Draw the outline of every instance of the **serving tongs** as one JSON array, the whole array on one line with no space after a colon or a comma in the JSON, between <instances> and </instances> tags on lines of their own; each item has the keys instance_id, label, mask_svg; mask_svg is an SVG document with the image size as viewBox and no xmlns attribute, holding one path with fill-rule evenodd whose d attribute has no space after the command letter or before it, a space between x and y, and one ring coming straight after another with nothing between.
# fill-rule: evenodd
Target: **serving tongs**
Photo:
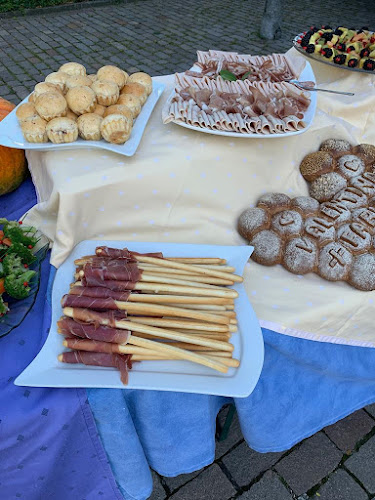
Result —
<instances>
[{"instance_id":1,"label":"serving tongs","mask_svg":"<svg viewBox=\"0 0 375 500\"><path fill-rule=\"evenodd\" d=\"M356 95L354 93L338 91L319 88L315 88L314 86L314 82L299 82L301 81L290 79L292 80L285 80L289 83L293 84L298 88L309 91L318 91L332 93L342 95L352 96Z\"/></svg>"}]
</instances>

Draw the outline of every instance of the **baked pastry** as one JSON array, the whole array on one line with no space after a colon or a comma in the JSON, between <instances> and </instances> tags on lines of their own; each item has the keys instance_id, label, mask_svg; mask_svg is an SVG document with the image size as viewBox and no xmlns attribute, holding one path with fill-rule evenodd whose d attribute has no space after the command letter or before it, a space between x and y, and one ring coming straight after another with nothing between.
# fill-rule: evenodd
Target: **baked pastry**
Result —
<instances>
[{"instance_id":1,"label":"baked pastry","mask_svg":"<svg viewBox=\"0 0 375 500\"><path fill-rule=\"evenodd\" d=\"M119 88L117 84L113 82L109 81L103 81L98 79L97 81L93 82L91 89L95 92L97 102L100 104L106 106L112 105L116 103L119 97Z\"/></svg>"},{"instance_id":2,"label":"baked pastry","mask_svg":"<svg viewBox=\"0 0 375 500\"><path fill-rule=\"evenodd\" d=\"M369 172L364 172L363 174L353 178L349 180L349 185L357 188L364 193L371 199L375 194L375 173Z\"/></svg>"},{"instance_id":3,"label":"baked pastry","mask_svg":"<svg viewBox=\"0 0 375 500\"><path fill-rule=\"evenodd\" d=\"M66 118L69 118L75 121L77 121L78 117L78 115L74 113L74 112L69 109L68 110L66 116Z\"/></svg>"},{"instance_id":4,"label":"baked pastry","mask_svg":"<svg viewBox=\"0 0 375 500\"><path fill-rule=\"evenodd\" d=\"M340 139L331 139L324 140L320 146L320 151L325 151L330 152L334 154L338 154L350 151L352 147L350 143L348 141Z\"/></svg>"},{"instance_id":5,"label":"baked pastry","mask_svg":"<svg viewBox=\"0 0 375 500\"><path fill-rule=\"evenodd\" d=\"M119 68L111 65L107 65L102 67L98 70L97 75L98 80L109 81L116 84L120 90L123 88L127 81L127 75L124 71Z\"/></svg>"},{"instance_id":6,"label":"baked pastry","mask_svg":"<svg viewBox=\"0 0 375 500\"><path fill-rule=\"evenodd\" d=\"M152 80L151 76L146 73L142 72L136 72L129 76L128 83L133 82L139 83L145 86L148 95L150 95L152 91Z\"/></svg>"},{"instance_id":7,"label":"baked pastry","mask_svg":"<svg viewBox=\"0 0 375 500\"><path fill-rule=\"evenodd\" d=\"M270 214L273 214L289 208L291 200L288 196L282 193L267 193L258 198L257 206L269 210Z\"/></svg>"},{"instance_id":8,"label":"baked pastry","mask_svg":"<svg viewBox=\"0 0 375 500\"><path fill-rule=\"evenodd\" d=\"M48 138L46 130L47 122L37 115L36 117L31 117L26 119L21 122L21 129L24 137L28 142L33 143L44 143L48 142Z\"/></svg>"},{"instance_id":9,"label":"baked pastry","mask_svg":"<svg viewBox=\"0 0 375 500\"><path fill-rule=\"evenodd\" d=\"M362 207L364 208L357 209L352 212L353 219L365 226L367 228L371 235L375 235L375 208L371 207Z\"/></svg>"},{"instance_id":10,"label":"baked pastry","mask_svg":"<svg viewBox=\"0 0 375 500\"><path fill-rule=\"evenodd\" d=\"M86 71L85 67L81 64L74 62L70 62L63 64L58 70L64 72L70 75L86 75Z\"/></svg>"},{"instance_id":11,"label":"baked pastry","mask_svg":"<svg viewBox=\"0 0 375 500\"><path fill-rule=\"evenodd\" d=\"M371 235L369 231L366 226L358 222L353 222L346 224L342 225L338 230L337 234L339 242L349 250L353 255L367 252L370 248L371 244Z\"/></svg>"},{"instance_id":12,"label":"baked pastry","mask_svg":"<svg viewBox=\"0 0 375 500\"><path fill-rule=\"evenodd\" d=\"M117 103L118 104L124 105L128 107L132 113L134 119L138 116L141 111L141 105L140 101L136 96L128 94L123 94L119 96Z\"/></svg>"},{"instance_id":13,"label":"baked pastry","mask_svg":"<svg viewBox=\"0 0 375 500\"><path fill-rule=\"evenodd\" d=\"M100 116L104 117L104 114L107 108L105 106L98 104L96 104L94 110L91 112L98 114Z\"/></svg>"},{"instance_id":14,"label":"baked pastry","mask_svg":"<svg viewBox=\"0 0 375 500\"><path fill-rule=\"evenodd\" d=\"M103 118L97 114L93 113L86 114L80 115L77 121L78 131L79 135L82 139L87 140L97 141L101 139L101 133L100 128Z\"/></svg>"},{"instance_id":15,"label":"baked pastry","mask_svg":"<svg viewBox=\"0 0 375 500\"><path fill-rule=\"evenodd\" d=\"M66 95L66 99L69 107L75 114L80 115L86 113L91 113L95 109L96 101L96 97L95 93L92 88L85 86L80 87L75 87L69 90Z\"/></svg>"},{"instance_id":16,"label":"baked pastry","mask_svg":"<svg viewBox=\"0 0 375 500\"><path fill-rule=\"evenodd\" d=\"M333 222L336 227L351 220L352 214L350 210L343 204L336 200L332 200L320 204L320 211L322 216Z\"/></svg>"},{"instance_id":17,"label":"baked pastry","mask_svg":"<svg viewBox=\"0 0 375 500\"><path fill-rule=\"evenodd\" d=\"M283 241L281 237L273 231L269 230L262 230L256 234L250 241L250 245L254 246L254 250L252 254L252 259L256 262L263 265L270 266L280 263L282 258L283 246Z\"/></svg>"},{"instance_id":18,"label":"baked pastry","mask_svg":"<svg viewBox=\"0 0 375 500\"><path fill-rule=\"evenodd\" d=\"M368 198L365 193L364 193L359 189L355 187L349 186L344 189L336 194L334 198L335 200L339 201L344 205L350 210L354 210L366 206L368 202Z\"/></svg>"},{"instance_id":19,"label":"baked pastry","mask_svg":"<svg viewBox=\"0 0 375 500\"><path fill-rule=\"evenodd\" d=\"M291 200L290 208L299 212L304 216L310 216L318 213L320 205L318 201L312 197L304 196L299 196Z\"/></svg>"},{"instance_id":20,"label":"baked pastry","mask_svg":"<svg viewBox=\"0 0 375 500\"><path fill-rule=\"evenodd\" d=\"M54 72L50 74L45 78L45 82L47 83L51 83L59 87L62 92L64 93L66 89L66 81L69 76L67 73L60 71L56 72Z\"/></svg>"},{"instance_id":21,"label":"baked pastry","mask_svg":"<svg viewBox=\"0 0 375 500\"><path fill-rule=\"evenodd\" d=\"M139 83L135 82L130 82L125 85L121 91L121 95L126 94L132 95L136 97L140 100L141 106L146 102L148 96L147 91L145 87Z\"/></svg>"},{"instance_id":22,"label":"baked pastry","mask_svg":"<svg viewBox=\"0 0 375 500\"><path fill-rule=\"evenodd\" d=\"M366 291L370 291L375 289L375 254L371 253L365 253L367 254L360 255L354 258L354 261L350 271L348 282L352 285L361 290Z\"/></svg>"},{"instance_id":23,"label":"baked pastry","mask_svg":"<svg viewBox=\"0 0 375 500\"><path fill-rule=\"evenodd\" d=\"M318 274L325 279L332 281L338 281L347 279L353 262L353 257L349 250L348 250L339 242L330 242L320 250L318 264Z\"/></svg>"},{"instance_id":24,"label":"baked pastry","mask_svg":"<svg viewBox=\"0 0 375 500\"><path fill-rule=\"evenodd\" d=\"M34 103L35 101L35 95L33 91L29 96L28 98L28 102Z\"/></svg>"},{"instance_id":25,"label":"baked pastry","mask_svg":"<svg viewBox=\"0 0 375 500\"><path fill-rule=\"evenodd\" d=\"M359 144L355 149L356 153L360 154L364 159L367 163L374 164L375 162L375 146L370 144Z\"/></svg>"},{"instance_id":26,"label":"baked pastry","mask_svg":"<svg viewBox=\"0 0 375 500\"><path fill-rule=\"evenodd\" d=\"M337 170L341 175L347 179L350 179L361 174L365 171L365 164L363 160L359 157L355 155L347 154L349 155L344 155L339 158L337 164Z\"/></svg>"},{"instance_id":27,"label":"baked pastry","mask_svg":"<svg viewBox=\"0 0 375 500\"><path fill-rule=\"evenodd\" d=\"M48 137L50 141L56 144L60 144L73 142L77 140L78 136L78 129L77 124L74 120L64 117L62 118L56 118L52 120L48 123L46 128Z\"/></svg>"},{"instance_id":28,"label":"baked pastry","mask_svg":"<svg viewBox=\"0 0 375 500\"><path fill-rule=\"evenodd\" d=\"M283 239L289 239L293 237L297 236L302 233L303 227L303 221L302 217L300 213L294 210L284 210L273 215L271 222L271 226L272 230L279 234Z\"/></svg>"},{"instance_id":29,"label":"baked pastry","mask_svg":"<svg viewBox=\"0 0 375 500\"><path fill-rule=\"evenodd\" d=\"M334 170L334 163L333 158L328 152L324 151L319 151L308 154L302 161L300 167L300 171L303 177L309 182L313 181L317 178L323 174L330 172Z\"/></svg>"},{"instance_id":30,"label":"baked pastry","mask_svg":"<svg viewBox=\"0 0 375 500\"><path fill-rule=\"evenodd\" d=\"M331 172L324 174L312 181L309 188L310 195L314 198L320 202L328 201L337 193L343 189L347 186L347 181L341 175L336 172Z\"/></svg>"},{"instance_id":31,"label":"baked pastry","mask_svg":"<svg viewBox=\"0 0 375 500\"><path fill-rule=\"evenodd\" d=\"M92 82L95 82L98 78L96 73L94 74L90 74L86 76L91 79Z\"/></svg>"},{"instance_id":32,"label":"baked pastry","mask_svg":"<svg viewBox=\"0 0 375 500\"><path fill-rule=\"evenodd\" d=\"M68 109L66 100L62 94L58 92L48 92L43 94L36 98L35 103L35 108L40 117L41 117L47 121L51 120L57 117L62 117L66 115Z\"/></svg>"},{"instance_id":33,"label":"baked pastry","mask_svg":"<svg viewBox=\"0 0 375 500\"><path fill-rule=\"evenodd\" d=\"M336 232L333 222L323 217L313 216L315 217L310 217L305 220L304 228L306 235L310 237L319 246L325 245L327 243L335 240Z\"/></svg>"},{"instance_id":34,"label":"baked pastry","mask_svg":"<svg viewBox=\"0 0 375 500\"><path fill-rule=\"evenodd\" d=\"M238 231L241 236L247 240L251 240L254 235L261 230L268 229L270 225L270 216L268 212L262 208L258 207L253 208L249 208L243 211L240 216L237 223Z\"/></svg>"},{"instance_id":35,"label":"baked pastry","mask_svg":"<svg viewBox=\"0 0 375 500\"><path fill-rule=\"evenodd\" d=\"M303 237L298 237L291 239L286 245L283 260L283 266L292 273L302 275L314 271L316 267L318 255L318 248L315 241L305 236Z\"/></svg>"},{"instance_id":36,"label":"baked pastry","mask_svg":"<svg viewBox=\"0 0 375 500\"><path fill-rule=\"evenodd\" d=\"M91 87L92 83L93 83L91 79L88 77L84 75L69 75L66 81L66 89L67 91L75 87L82 86L86 86Z\"/></svg>"},{"instance_id":37,"label":"baked pastry","mask_svg":"<svg viewBox=\"0 0 375 500\"><path fill-rule=\"evenodd\" d=\"M41 95L48 92L57 92L61 94L63 94L63 93L59 85L51 83L46 82L42 82L37 84L36 83L34 90L33 95L34 93L34 101Z\"/></svg>"},{"instance_id":38,"label":"baked pastry","mask_svg":"<svg viewBox=\"0 0 375 500\"><path fill-rule=\"evenodd\" d=\"M133 120L133 115L131 111L127 106L119 104L115 104L108 107L106 107L104 112L103 117L105 117L111 114L121 114L127 117L128 119Z\"/></svg>"},{"instance_id":39,"label":"baked pastry","mask_svg":"<svg viewBox=\"0 0 375 500\"><path fill-rule=\"evenodd\" d=\"M128 118L123 115L119 114L112 114L105 117L101 123L100 130L103 138L108 142L116 144L122 144L126 142L129 138L131 133L132 127L132 121Z\"/></svg>"},{"instance_id":40,"label":"baked pastry","mask_svg":"<svg viewBox=\"0 0 375 500\"><path fill-rule=\"evenodd\" d=\"M28 102L18 106L16 110L16 115L19 121L22 121L28 118L38 116L37 112L33 103Z\"/></svg>"}]
</instances>

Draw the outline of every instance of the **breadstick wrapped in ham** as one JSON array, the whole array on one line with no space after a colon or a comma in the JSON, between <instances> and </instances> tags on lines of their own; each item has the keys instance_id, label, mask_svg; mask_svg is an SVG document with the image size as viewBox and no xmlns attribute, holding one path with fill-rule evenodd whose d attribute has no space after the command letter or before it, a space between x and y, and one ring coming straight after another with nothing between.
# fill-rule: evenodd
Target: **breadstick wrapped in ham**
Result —
<instances>
[{"instance_id":1,"label":"breadstick wrapped in ham","mask_svg":"<svg viewBox=\"0 0 375 500\"><path fill-rule=\"evenodd\" d=\"M58 324L59 333L71 337L71 336L75 337L91 339L96 341L113 343L125 345L129 338L130 332L127 330L117 329L105 326L96 326L92 324L80 323L70 318L64 317L58 321Z\"/></svg>"},{"instance_id":2,"label":"breadstick wrapped in ham","mask_svg":"<svg viewBox=\"0 0 375 500\"><path fill-rule=\"evenodd\" d=\"M121 380L124 385L127 385L128 381L128 369L131 369L130 355L123 355L98 352L74 351L61 353L58 358L60 362L77 364L81 363L87 365L107 367L114 367L120 370Z\"/></svg>"}]
</instances>

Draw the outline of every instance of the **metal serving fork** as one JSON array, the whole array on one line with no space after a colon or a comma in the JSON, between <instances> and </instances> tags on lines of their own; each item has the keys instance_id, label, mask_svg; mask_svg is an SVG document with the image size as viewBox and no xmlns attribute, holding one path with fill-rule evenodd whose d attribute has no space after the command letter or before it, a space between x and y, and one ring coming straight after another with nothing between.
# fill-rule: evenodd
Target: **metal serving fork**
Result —
<instances>
[{"instance_id":1,"label":"metal serving fork","mask_svg":"<svg viewBox=\"0 0 375 500\"><path fill-rule=\"evenodd\" d=\"M315 88L313 82L300 82L297 80L287 80L288 83L292 83L293 84L297 87L303 90L312 91L318 91L332 93L336 94L352 96L355 95L354 93L338 91L319 88Z\"/></svg>"}]
</instances>

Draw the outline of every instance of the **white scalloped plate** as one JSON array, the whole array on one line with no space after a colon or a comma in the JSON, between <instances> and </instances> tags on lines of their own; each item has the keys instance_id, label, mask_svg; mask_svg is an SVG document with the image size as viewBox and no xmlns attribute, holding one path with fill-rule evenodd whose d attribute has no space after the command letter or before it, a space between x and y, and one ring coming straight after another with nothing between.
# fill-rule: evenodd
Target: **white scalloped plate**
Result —
<instances>
[{"instance_id":1,"label":"white scalloped plate","mask_svg":"<svg viewBox=\"0 0 375 500\"><path fill-rule=\"evenodd\" d=\"M48 387L64 388L69 387L135 389L143 389L219 395L231 397L247 397L255 388L263 366L264 351L263 338L259 324L248 298L243 284L236 284L233 288L239 292L239 297L235 300L238 323L238 332L233 334L230 341L234 346L234 358L241 360L238 369L230 368L226 374L220 373L206 367L186 361L146 361L134 363L133 368L129 373L129 382L127 386L122 385L118 370L108 368L65 364L58 361L57 357L64 349L62 345L62 336L58 334L56 322L62 316L61 298L68 291L75 269L74 260L84 255L93 254L96 246L103 245L122 248L128 245L130 250L141 252L162 251L165 256L216 256L227 259L229 265L234 266L237 274L241 275L254 247L246 246L226 246L141 242L102 241L86 240L78 244L65 262L61 265L56 274L52 294L52 322L49 334L43 348L29 366L16 379L15 384L19 386Z\"/></svg>"},{"instance_id":2,"label":"white scalloped plate","mask_svg":"<svg viewBox=\"0 0 375 500\"><path fill-rule=\"evenodd\" d=\"M302 134L311 126L316 112L317 100L316 92L311 92L311 102L305 114L304 119L306 126L304 129L296 131L290 132L270 134L258 134L254 133L250 134L209 129L209 128L193 126L184 122L176 121L169 122L188 129L204 133L228 137L232 137L248 139L263 139L282 138ZM308 81L316 83L316 77L310 64L307 60L305 67L299 77L299 81ZM174 90L168 98L164 106L164 109L168 109L171 101L175 94Z\"/></svg>"},{"instance_id":3,"label":"white scalloped plate","mask_svg":"<svg viewBox=\"0 0 375 500\"><path fill-rule=\"evenodd\" d=\"M143 106L140 114L136 119L129 139L125 144L119 145L108 143L103 139L99 141L87 141L79 138L76 142L61 144L54 144L50 142L37 144L31 143L25 140L16 116L16 108L3 119L0 123L0 145L13 148L28 150L44 151L59 150L63 149L67 150L87 148L97 148L107 150L127 156L132 156L136 151L140 142L148 121L157 102L164 90L165 84L153 80L153 90ZM28 96L20 104L24 103L28 101Z\"/></svg>"}]
</instances>

